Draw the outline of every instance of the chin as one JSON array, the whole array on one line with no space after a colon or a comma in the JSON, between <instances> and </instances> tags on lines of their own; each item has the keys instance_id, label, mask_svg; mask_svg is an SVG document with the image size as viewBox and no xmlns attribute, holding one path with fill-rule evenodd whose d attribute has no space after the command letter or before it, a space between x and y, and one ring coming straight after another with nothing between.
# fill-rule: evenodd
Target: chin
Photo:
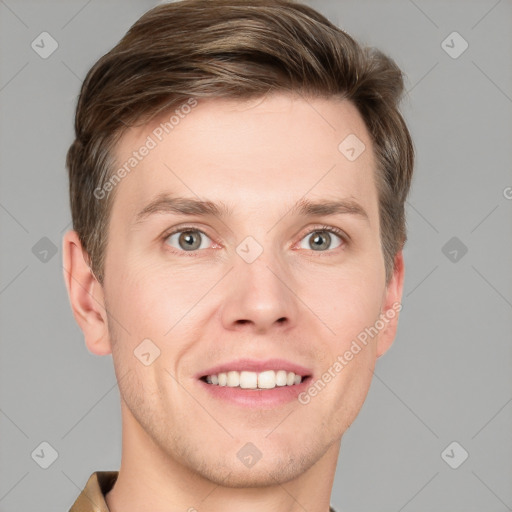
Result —
<instances>
[{"instance_id":1,"label":"chin","mask_svg":"<svg viewBox=\"0 0 512 512\"><path fill-rule=\"evenodd\" d=\"M230 488L254 488L269 487L285 483L298 477L304 473L315 461L310 464L306 465L297 461L273 461L269 460L263 461L262 457L253 467L249 468L244 467L242 463L234 464L220 471L218 465L213 465L208 468L201 468L205 471L202 476L218 485Z\"/></svg>"}]
</instances>

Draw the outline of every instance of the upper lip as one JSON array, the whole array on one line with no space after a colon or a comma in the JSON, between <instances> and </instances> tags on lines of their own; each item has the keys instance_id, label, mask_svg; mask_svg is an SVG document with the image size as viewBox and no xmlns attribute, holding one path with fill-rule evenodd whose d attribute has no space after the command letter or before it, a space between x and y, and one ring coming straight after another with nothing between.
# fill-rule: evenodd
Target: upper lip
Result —
<instances>
[{"instance_id":1,"label":"upper lip","mask_svg":"<svg viewBox=\"0 0 512 512\"><path fill-rule=\"evenodd\" d=\"M303 377L311 375L311 370L305 367L284 359L280 359L276 358L264 360L259 360L243 358L224 363L222 363L200 372L195 376L198 378L230 371L244 371L261 372L267 370L272 370L276 371L280 370L284 370L288 372L292 372Z\"/></svg>"}]
</instances>

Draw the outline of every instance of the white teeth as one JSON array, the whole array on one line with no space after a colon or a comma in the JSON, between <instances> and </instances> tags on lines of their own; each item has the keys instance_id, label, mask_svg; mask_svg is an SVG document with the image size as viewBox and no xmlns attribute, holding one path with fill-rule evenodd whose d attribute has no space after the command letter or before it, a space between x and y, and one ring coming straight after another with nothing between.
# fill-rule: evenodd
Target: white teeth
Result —
<instances>
[{"instance_id":1,"label":"white teeth","mask_svg":"<svg viewBox=\"0 0 512 512\"><path fill-rule=\"evenodd\" d=\"M243 371L238 375L240 375L239 382L241 388L246 389L256 389L258 386L257 378L258 380L258 374L254 372ZM239 373L235 371L234 373Z\"/></svg>"},{"instance_id":2,"label":"white teeth","mask_svg":"<svg viewBox=\"0 0 512 512\"><path fill-rule=\"evenodd\" d=\"M270 371L265 371L258 374L257 378L257 382L258 388L265 389L273 389L276 385L276 373L272 370L268 370Z\"/></svg>"},{"instance_id":3,"label":"white teeth","mask_svg":"<svg viewBox=\"0 0 512 512\"><path fill-rule=\"evenodd\" d=\"M234 371L222 372L215 375L207 375L206 380L209 384L230 387L239 387L243 389L272 389L276 387L296 385L302 383L302 377L292 372L287 372L284 370L275 371L271 370L261 372L241 371L243 372Z\"/></svg>"},{"instance_id":4,"label":"white teeth","mask_svg":"<svg viewBox=\"0 0 512 512\"><path fill-rule=\"evenodd\" d=\"M287 384L287 372L283 370L279 370L281 371L276 372L276 386L286 386Z\"/></svg>"},{"instance_id":5,"label":"white teeth","mask_svg":"<svg viewBox=\"0 0 512 512\"><path fill-rule=\"evenodd\" d=\"M229 371L227 374L227 386L230 387L237 387L240 383L240 374L236 371Z\"/></svg>"}]
</instances>

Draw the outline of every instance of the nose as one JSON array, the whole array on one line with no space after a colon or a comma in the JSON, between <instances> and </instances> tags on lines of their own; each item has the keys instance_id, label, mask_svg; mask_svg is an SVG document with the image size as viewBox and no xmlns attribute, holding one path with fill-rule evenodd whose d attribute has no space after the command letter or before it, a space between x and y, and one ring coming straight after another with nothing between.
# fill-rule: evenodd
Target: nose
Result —
<instances>
[{"instance_id":1,"label":"nose","mask_svg":"<svg viewBox=\"0 0 512 512\"><path fill-rule=\"evenodd\" d=\"M229 281L225 283L225 293L222 311L222 321L225 329L252 332L256 334L261 334L273 329L288 329L297 323L298 312L298 298L294 293L293 277L279 261L278 258L269 257L269 253L263 252L254 262L248 263L240 258L235 260L234 267L230 274Z\"/></svg>"}]
</instances>

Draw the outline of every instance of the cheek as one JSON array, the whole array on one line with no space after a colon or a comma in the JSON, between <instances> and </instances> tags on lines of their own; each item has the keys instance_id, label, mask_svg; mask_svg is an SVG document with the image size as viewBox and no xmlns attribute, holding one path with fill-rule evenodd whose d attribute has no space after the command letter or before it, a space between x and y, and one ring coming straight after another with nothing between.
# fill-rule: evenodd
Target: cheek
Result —
<instances>
[{"instance_id":1,"label":"cheek","mask_svg":"<svg viewBox=\"0 0 512 512\"><path fill-rule=\"evenodd\" d=\"M365 328L373 324L379 316L383 291L379 273L368 269L351 269L347 272L342 268L319 272L301 272L301 290L298 294L325 325L325 340L333 339L339 342L345 342L355 337Z\"/></svg>"},{"instance_id":2,"label":"cheek","mask_svg":"<svg viewBox=\"0 0 512 512\"><path fill-rule=\"evenodd\" d=\"M208 268L203 274L198 267L171 266L160 263L136 263L132 261L125 269L112 276L111 288L114 292L115 312L116 317L127 329L120 332L122 336L127 337L126 331L130 332L131 343L129 343L131 350L145 338L153 340L162 351L169 348L169 340L185 329L194 331L194 322L201 323L197 318L200 308L193 307L201 300L207 290L215 284L215 278ZM185 347L186 339L181 343L175 345L175 349L179 351Z\"/></svg>"}]
</instances>

